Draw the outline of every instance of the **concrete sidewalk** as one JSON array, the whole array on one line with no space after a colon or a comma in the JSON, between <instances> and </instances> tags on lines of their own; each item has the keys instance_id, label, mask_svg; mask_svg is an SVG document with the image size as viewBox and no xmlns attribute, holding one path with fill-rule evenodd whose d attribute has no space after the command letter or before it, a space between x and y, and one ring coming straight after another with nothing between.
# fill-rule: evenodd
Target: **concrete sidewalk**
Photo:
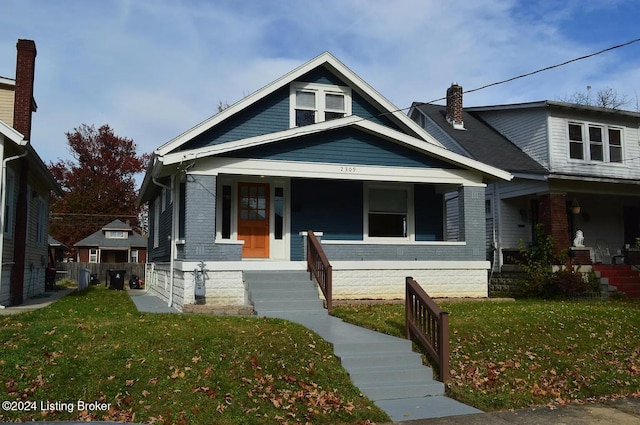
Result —
<instances>
[{"instance_id":1,"label":"concrete sidewalk","mask_svg":"<svg viewBox=\"0 0 640 425\"><path fill-rule=\"evenodd\" d=\"M544 407L511 411L505 411L439 418L397 422L397 424L408 425L500 425L518 424L527 425L552 424L575 425L597 424L640 425L640 398L629 398L584 405L572 405L552 409Z\"/></svg>"},{"instance_id":2,"label":"concrete sidewalk","mask_svg":"<svg viewBox=\"0 0 640 425\"><path fill-rule=\"evenodd\" d=\"M3 308L0 308L0 315L13 315L37 310L48 306L63 297L77 290L76 288L62 288L50 291L47 291L43 293L27 299L22 304L15 306L11 306Z\"/></svg>"}]
</instances>

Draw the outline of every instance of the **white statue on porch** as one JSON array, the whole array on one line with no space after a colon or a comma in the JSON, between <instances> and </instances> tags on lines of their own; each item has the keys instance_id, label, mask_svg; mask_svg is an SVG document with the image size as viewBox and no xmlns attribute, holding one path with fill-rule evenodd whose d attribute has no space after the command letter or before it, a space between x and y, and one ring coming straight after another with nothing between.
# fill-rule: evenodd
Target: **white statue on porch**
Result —
<instances>
[{"instance_id":1,"label":"white statue on porch","mask_svg":"<svg viewBox=\"0 0 640 425\"><path fill-rule=\"evenodd\" d=\"M575 238L573 242L574 242L574 247L584 247L584 236L582 231L577 229Z\"/></svg>"}]
</instances>

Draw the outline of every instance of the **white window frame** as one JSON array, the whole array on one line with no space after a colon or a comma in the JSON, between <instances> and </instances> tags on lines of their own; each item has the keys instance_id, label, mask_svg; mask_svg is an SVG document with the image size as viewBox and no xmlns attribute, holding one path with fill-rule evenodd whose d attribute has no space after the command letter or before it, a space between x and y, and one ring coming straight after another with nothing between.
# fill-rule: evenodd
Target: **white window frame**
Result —
<instances>
[{"instance_id":1,"label":"white window frame","mask_svg":"<svg viewBox=\"0 0 640 425\"><path fill-rule=\"evenodd\" d=\"M588 122L568 121L566 127L568 144L567 157L570 162L580 162L620 164L624 163L624 128L617 126L611 126L604 124ZM571 155L571 143L579 143L570 139L569 126L573 125L581 127L582 141L582 158L573 158ZM610 131L617 131L620 135L620 145L613 145L616 149L620 149L620 161L611 161L611 152L612 146L609 142L610 135ZM598 141L591 140L590 129L595 128L600 129L602 140ZM602 159L593 159L591 150L592 146L600 146L602 153Z\"/></svg>"},{"instance_id":2,"label":"white window frame","mask_svg":"<svg viewBox=\"0 0 640 425\"><path fill-rule=\"evenodd\" d=\"M127 239L128 237L128 232L121 230L108 230L105 235L107 239Z\"/></svg>"},{"instance_id":3,"label":"white window frame","mask_svg":"<svg viewBox=\"0 0 640 425\"><path fill-rule=\"evenodd\" d=\"M350 87L313 83L292 83L290 86L290 128L296 127L296 110L301 109L312 110L308 108L298 108L296 104L296 93L299 91L313 92L315 95L315 108L313 109L315 116L315 123L317 123L325 121L325 112L343 112L345 117L352 114L352 93ZM328 110L325 100L327 94L340 95L344 97L344 111Z\"/></svg>"},{"instance_id":4,"label":"white window frame","mask_svg":"<svg viewBox=\"0 0 640 425\"><path fill-rule=\"evenodd\" d=\"M130 254L130 262L133 263L138 263L138 258L139 258L137 249L131 249Z\"/></svg>"},{"instance_id":5,"label":"white window frame","mask_svg":"<svg viewBox=\"0 0 640 425\"><path fill-rule=\"evenodd\" d=\"M363 228L363 237L365 241L376 241L380 242L401 241L414 241L415 237L414 195L413 185L405 184L381 184L371 183L369 184L365 184L364 189ZM406 191L407 196L406 223L406 237L376 237L369 236L369 205L370 189L380 189L401 190Z\"/></svg>"},{"instance_id":6,"label":"white window frame","mask_svg":"<svg viewBox=\"0 0 640 425\"><path fill-rule=\"evenodd\" d=\"M96 263L98 262L99 252L98 248L89 248L89 253L88 257L89 263Z\"/></svg>"}]
</instances>

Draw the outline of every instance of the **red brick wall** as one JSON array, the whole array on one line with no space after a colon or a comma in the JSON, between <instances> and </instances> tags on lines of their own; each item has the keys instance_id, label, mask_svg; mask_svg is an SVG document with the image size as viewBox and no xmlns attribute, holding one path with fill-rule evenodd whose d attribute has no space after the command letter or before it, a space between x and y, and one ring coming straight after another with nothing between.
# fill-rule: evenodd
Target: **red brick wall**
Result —
<instances>
[{"instance_id":1,"label":"red brick wall","mask_svg":"<svg viewBox=\"0 0 640 425\"><path fill-rule=\"evenodd\" d=\"M454 83L447 89L446 96L446 109L448 117L454 124L463 124L463 91L462 87Z\"/></svg>"},{"instance_id":2,"label":"red brick wall","mask_svg":"<svg viewBox=\"0 0 640 425\"><path fill-rule=\"evenodd\" d=\"M30 40L19 39L17 45L16 76L13 124L14 128L30 141L31 137L32 106L34 90L35 60L37 52L34 41Z\"/></svg>"},{"instance_id":3,"label":"red brick wall","mask_svg":"<svg viewBox=\"0 0 640 425\"><path fill-rule=\"evenodd\" d=\"M540 196L539 203L539 222L544 225L545 234L550 235L554 241L554 254L557 255L562 251L570 247L569 234L569 225L567 217L566 200L566 195L562 194L548 194Z\"/></svg>"}]
</instances>

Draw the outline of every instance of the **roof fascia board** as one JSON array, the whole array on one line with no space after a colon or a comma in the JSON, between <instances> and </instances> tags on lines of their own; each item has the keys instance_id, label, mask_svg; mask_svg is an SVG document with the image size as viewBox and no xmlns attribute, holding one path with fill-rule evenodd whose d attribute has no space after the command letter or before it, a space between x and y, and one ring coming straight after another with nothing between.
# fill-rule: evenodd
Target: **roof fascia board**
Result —
<instances>
[{"instance_id":1,"label":"roof fascia board","mask_svg":"<svg viewBox=\"0 0 640 425\"><path fill-rule=\"evenodd\" d=\"M566 102L547 100L541 101L524 103L495 105L472 107L464 107L465 111L472 112L494 111L539 108L546 108L550 107L560 109L571 109L579 111L601 113L605 114L620 115L635 118L640 118L640 112L629 111L625 110L605 108L595 106L578 104Z\"/></svg>"},{"instance_id":2,"label":"roof fascia board","mask_svg":"<svg viewBox=\"0 0 640 425\"><path fill-rule=\"evenodd\" d=\"M28 142L21 133L16 130L0 119L0 133L4 135L7 138L15 143L20 146L25 146Z\"/></svg>"},{"instance_id":3,"label":"roof fascia board","mask_svg":"<svg viewBox=\"0 0 640 425\"><path fill-rule=\"evenodd\" d=\"M0 84L8 85L11 86L15 86L15 80L10 78L0 76Z\"/></svg>"}]
</instances>

